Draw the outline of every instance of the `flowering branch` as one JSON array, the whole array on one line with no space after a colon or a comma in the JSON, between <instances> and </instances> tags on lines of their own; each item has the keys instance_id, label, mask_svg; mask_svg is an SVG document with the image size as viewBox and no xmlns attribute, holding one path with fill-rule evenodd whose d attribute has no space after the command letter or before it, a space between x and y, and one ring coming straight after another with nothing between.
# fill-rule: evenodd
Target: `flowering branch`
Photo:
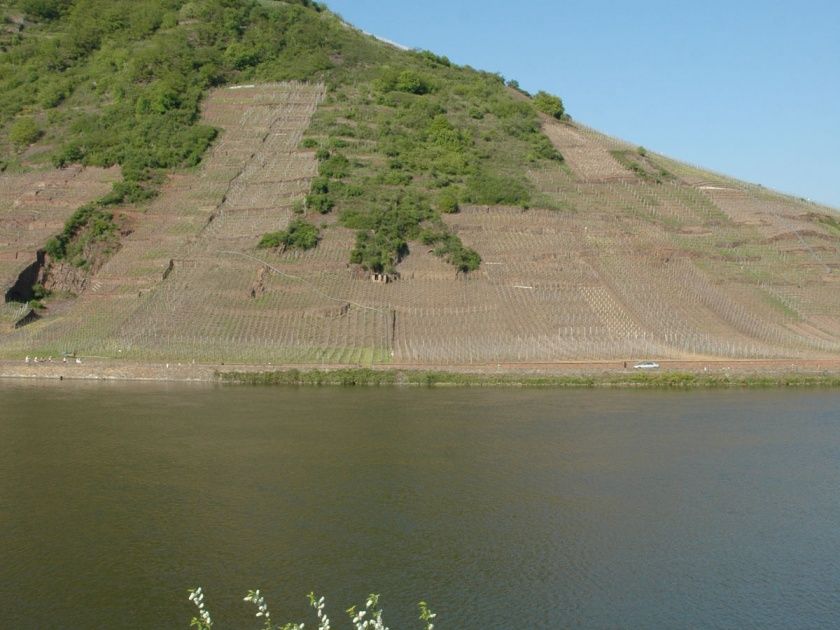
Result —
<instances>
[{"instance_id":1,"label":"flowering branch","mask_svg":"<svg viewBox=\"0 0 840 630\"><path fill-rule=\"evenodd\" d=\"M357 612L357 607L353 606L347 610L355 630L389 630L382 620L382 610L379 606L380 595L371 593L366 600L364 609ZM283 626L273 626L271 620L271 615L264 597L258 589L248 591L243 601L252 603L257 607L256 617L263 620L263 630L304 630L304 623L289 623ZM190 627L199 630L212 630L213 622L204 602L204 593L201 587L189 590L189 599L198 608L198 616L191 619ZM308 596L310 605L315 611L318 622L317 630L331 630L331 622L325 611L325 600L324 596L316 597L312 591ZM420 611L420 620L425 622L425 630L434 630L432 620L437 616L428 607L427 603L422 601L418 604Z\"/></svg>"},{"instance_id":2,"label":"flowering branch","mask_svg":"<svg viewBox=\"0 0 840 630\"><path fill-rule=\"evenodd\" d=\"M244 601L253 603L258 609L255 615L258 618L262 617L264 620L264 630L274 630L271 624L270 613L264 598L260 593L259 589L255 590L249 590L244 599Z\"/></svg>"},{"instance_id":3,"label":"flowering branch","mask_svg":"<svg viewBox=\"0 0 840 630\"><path fill-rule=\"evenodd\" d=\"M356 630L388 630L382 619L382 610L377 608L379 600L379 594L370 594L366 601L365 609L356 613L356 605L346 611L350 616ZM369 618L365 619L366 615Z\"/></svg>"},{"instance_id":4,"label":"flowering branch","mask_svg":"<svg viewBox=\"0 0 840 630\"><path fill-rule=\"evenodd\" d=\"M318 621L318 630L331 630L330 621L324 610L325 604L325 600L324 595L317 599L312 591L308 596L311 606L315 609Z\"/></svg>"},{"instance_id":5,"label":"flowering branch","mask_svg":"<svg viewBox=\"0 0 840 630\"><path fill-rule=\"evenodd\" d=\"M433 621L437 614L432 612L425 601L420 601L418 605L420 612L419 620L426 622L425 630L433 630L434 626Z\"/></svg>"},{"instance_id":6,"label":"flowering branch","mask_svg":"<svg viewBox=\"0 0 840 630\"><path fill-rule=\"evenodd\" d=\"M190 624L191 628L195 627L198 630L211 630L213 623L209 612L206 608L204 602L204 594L202 588L189 589L189 600L193 602L197 608L199 613L198 617L193 617Z\"/></svg>"}]
</instances>

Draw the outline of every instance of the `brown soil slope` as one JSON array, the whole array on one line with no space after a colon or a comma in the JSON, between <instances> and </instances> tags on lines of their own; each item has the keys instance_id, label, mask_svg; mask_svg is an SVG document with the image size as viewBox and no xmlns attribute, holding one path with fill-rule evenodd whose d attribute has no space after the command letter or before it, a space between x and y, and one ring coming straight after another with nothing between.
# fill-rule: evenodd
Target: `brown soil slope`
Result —
<instances>
[{"instance_id":1,"label":"brown soil slope","mask_svg":"<svg viewBox=\"0 0 840 630\"><path fill-rule=\"evenodd\" d=\"M325 92L321 86L286 84L216 90L207 100L205 118L224 132L198 171L173 177L162 195L151 204L119 252L101 269L72 307L0 336L0 355L11 358L74 351L82 355L146 361L181 361L207 363L475 365L645 358L824 358L840 356L840 235L829 218L832 211L636 150L581 126L545 119L545 132L566 157L567 166L532 171L533 184L565 210L468 207L446 218L464 242L482 255L481 270L461 276L418 243L412 243L395 282L380 284L347 265L354 235L329 218L309 217L324 224L322 240L314 251L281 253L254 249L260 235L287 225L294 200L302 199L317 168L313 153L299 149L300 139Z\"/></svg>"}]
</instances>

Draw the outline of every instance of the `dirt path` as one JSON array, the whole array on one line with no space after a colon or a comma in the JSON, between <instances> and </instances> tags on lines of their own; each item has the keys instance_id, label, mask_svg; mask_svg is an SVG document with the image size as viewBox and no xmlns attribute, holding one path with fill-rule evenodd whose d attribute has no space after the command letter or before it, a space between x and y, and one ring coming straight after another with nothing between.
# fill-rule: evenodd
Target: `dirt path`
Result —
<instances>
[{"instance_id":1,"label":"dirt path","mask_svg":"<svg viewBox=\"0 0 840 630\"><path fill-rule=\"evenodd\" d=\"M160 363L141 363L103 359L83 359L79 365L71 360L64 364L59 358L51 360L27 363L23 360L0 360L0 378L30 378L59 379L209 382L216 380L215 373L224 371L257 372L294 369L303 371L316 369L327 370L372 366L360 366L313 364L271 365ZM373 369L415 371L441 371L480 374L506 374L571 376L634 373L632 362L614 361L571 361L552 363L507 363L454 365L386 364L372 365ZM667 371L718 374L728 373L733 374L779 375L784 374L840 374L840 358L824 360L661 360L659 371Z\"/></svg>"}]
</instances>

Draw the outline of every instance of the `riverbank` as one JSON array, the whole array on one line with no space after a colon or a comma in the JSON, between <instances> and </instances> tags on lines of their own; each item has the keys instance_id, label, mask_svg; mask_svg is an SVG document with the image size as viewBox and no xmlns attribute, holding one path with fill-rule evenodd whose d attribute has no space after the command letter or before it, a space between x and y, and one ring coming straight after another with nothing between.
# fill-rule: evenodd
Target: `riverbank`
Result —
<instances>
[{"instance_id":1,"label":"riverbank","mask_svg":"<svg viewBox=\"0 0 840 630\"><path fill-rule=\"evenodd\" d=\"M332 371L291 369L266 372L222 372L217 375L222 382L258 385L319 385L364 386L402 385L413 386L456 386L471 387L494 386L594 388L701 388L840 387L840 374L806 374L800 373L766 374L696 373L676 371L603 373L591 374L522 374L510 373L496 374L411 370L407 371L360 369L341 369Z\"/></svg>"},{"instance_id":2,"label":"riverbank","mask_svg":"<svg viewBox=\"0 0 840 630\"><path fill-rule=\"evenodd\" d=\"M660 361L660 369L646 371L634 370L622 361L436 366L408 365L385 365L369 367L351 367L339 365L241 365L178 363L144 363L105 359L83 359L79 362L55 360L36 363L21 361L0 361L0 378L25 378L63 380L157 381L277 385L410 386L507 386L530 387L608 387L651 388L840 387L840 360L752 360L738 361L728 360Z\"/></svg>"}]
</instances>

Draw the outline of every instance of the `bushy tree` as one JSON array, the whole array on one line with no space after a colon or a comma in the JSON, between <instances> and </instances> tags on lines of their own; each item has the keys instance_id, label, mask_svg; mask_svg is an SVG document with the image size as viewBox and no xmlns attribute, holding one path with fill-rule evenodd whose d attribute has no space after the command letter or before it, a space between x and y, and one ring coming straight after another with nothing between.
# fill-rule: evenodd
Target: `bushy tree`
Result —
<instances>
[{"instance_id":1,"label":"bushy tree","mask_svg":"<svg viewBox=\"0 0 840 630\"><path fill-rule=\"evenodd\" d=\"M557 119L562 119L565 112L564 106L560 97L550 94L544 91L539 91L533 98L533 103L536 109Z\"/></svg>"},{"instance_id":2,"label":"bushy tree","mask_svg":"<svg viewBox=\"0 0 840 630\"><path fill-rule=\"evenodd\" d=\"M416 72L407 70L400 73L396 83L395 88L399 91L420 95L425 94L431 91L431 87L429 81L423 76Z\"/></svg>"},{"instance_id":3,"label":"bushy tree","mask_svg":"<svg viewBox=\"0 0 840 630\"><path fill-rule=\"evenodd\" d=\"M400 71L392 68L386 68L375 82L377 89L384 93L393 92L403 92L411 94L420 95L429 94L432 90L432 85L430 80L424 75L414 70L408 69Z\"/></svg>"}]
</instances>

